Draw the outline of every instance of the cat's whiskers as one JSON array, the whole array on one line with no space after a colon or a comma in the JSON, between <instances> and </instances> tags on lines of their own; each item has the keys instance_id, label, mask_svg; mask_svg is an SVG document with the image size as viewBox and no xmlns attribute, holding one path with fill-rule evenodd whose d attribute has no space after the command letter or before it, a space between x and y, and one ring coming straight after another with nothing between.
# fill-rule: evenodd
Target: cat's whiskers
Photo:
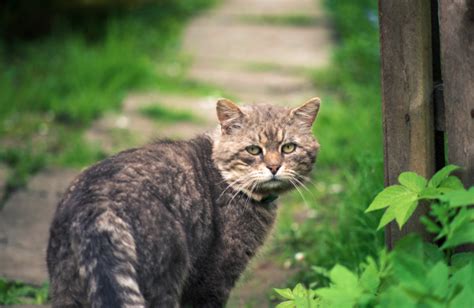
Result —
<instances>
[{"instance_id":1,"label":"cat's whiskers","mask_svg":"<svg viewBox=\"0 0 474 308\"><path fill-rule=\"evenodd\" d=\"M255 171L253 172L252 172L246 176L242 177L243 178L247 178L247 180L241 184L236 188L234 188L236 191L233 195L228 203L228 205L229 205L241 191L242 193L244 188L245 189L254 182L255 182L255 179L258 178L259 172Z\"/></svg>"},{"instance_id":2,"label":"cat's whiskers","mask_svg":"<svg viewBox=\"0 0 474 308\"><path fill-rule=\"evenodd\" d=\"M302 187L309 193L310 193L313 198L315 197L312 191L307 187L303 181L298 179L298 177L301 177L304 181L308 181L311 182L308 177L304 177L301 175L292 170L287 170L288 174L292 179L296 181L296 183L300 185Z\"/></svg>"},{"instance_id":3,"label":"cat's whiskers","mask_svg":"<svg viewBox=\"0 0 474 308\"><path fill-rule=\"evenodd\" d=\"M228 189L234 186L239 182L244 182L242 181L248 180L246 179L254 175L255 175L256 171L254 171L250 173L238 178L237 179L233 181L229 184L227 186L219 196L217 199L220 199ZM239 191L242 187L239 189L238 189ZM225 178L224 181L226 181Z\"/></svg>"},{"instance_id":4,"label":"cat's whiskers","mask_svg":"<svg viewBox=\"0 0 474 308\"><path fill-rule=\"evenodd\" d=\"M250 190L250 194L249 192L248 197L246 203L246 207L248 203L252 198L251 195L252 197L254 190L261 184L257 181L254 181L254 183L251 188Z\"/></svg>"},{"instance_id":5,"label":"cat's whiskers","mask_svg":"<svg viewBox=\"0 0 474 308\"><path fill-rule=\"evenodd\" d=\"M309 207L309 205L303 194L299 188L298 187L293 180L295 180L295 177L289 177L288 179L290 182L295 188L297 190L303 201L303 202L308 209Z\"/></svg>"}]
</instances>

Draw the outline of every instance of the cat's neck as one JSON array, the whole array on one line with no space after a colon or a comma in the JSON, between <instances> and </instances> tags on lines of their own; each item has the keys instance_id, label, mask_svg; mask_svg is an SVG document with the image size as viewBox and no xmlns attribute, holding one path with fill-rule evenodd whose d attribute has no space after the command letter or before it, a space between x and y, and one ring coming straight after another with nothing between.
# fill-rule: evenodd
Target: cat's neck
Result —
<instances>
[{"instance_id":1,"label":"cat's neck","mask_svg":"<svg viewBox=\"0 0 474 308\"><path fill-rule=\"evenodd\" d=\"M269 203L275 201L279 196L276 194L261 194L253 192L250 191L246 189L241 189L242 192L253 200L259 203Z\"/></svg>"}]
</instances>

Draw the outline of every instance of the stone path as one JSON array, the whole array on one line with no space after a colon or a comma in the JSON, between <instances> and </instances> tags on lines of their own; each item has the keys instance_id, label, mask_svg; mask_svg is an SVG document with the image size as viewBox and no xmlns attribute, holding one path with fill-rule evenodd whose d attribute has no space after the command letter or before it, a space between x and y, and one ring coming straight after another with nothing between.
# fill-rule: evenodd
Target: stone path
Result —
<instances>
[{"instance_id":1,"label":"stone path","mask_svg":"<svg viewBox=\"0 0 474 308\"><path fill-rule=\"evenodd\" d=\"M189 78L215 85L244 103L265 102L277 104L297 105L318 94L312 86L308 71L325 65L329 62L330 42L330 33L325 21L319 0L224 0L221 4L192 21L184 34L183 51L194 59L189 72ZM0 276L35 284L40 284L47 280L45 264L45 251L50 220L60 196L68 184L79 171L75 170L46 170L33 177L27 188L12 195L0 213ZM96 122L86 134L87 139L102 146L106 152L112 153L124 148L142 144L155 137L187 138L216 126L215 113L215 98L154 93L131 93L125 100L121 113L108 114ZM252 264L242 280L232 294L228 307L264 307L269 305L266 294L273 287L277 287L286 281L291 273L275 262L264 251ZM157 123L140 114L139 109L157 102L168 107L191 112L201 119L198 123ZM292 24L290 20L297 18L315 21L302 25Z\"/></svg>"}]
</instances>

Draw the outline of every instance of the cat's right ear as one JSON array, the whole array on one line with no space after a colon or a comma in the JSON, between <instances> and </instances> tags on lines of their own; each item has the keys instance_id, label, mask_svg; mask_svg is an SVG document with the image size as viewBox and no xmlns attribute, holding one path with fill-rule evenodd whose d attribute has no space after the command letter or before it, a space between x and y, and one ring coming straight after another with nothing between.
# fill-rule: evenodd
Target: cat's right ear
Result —
<instances>
[{"instance_id":1,"label":"cat's right ear","mask_svg":"<svg viewBox=\"0 0 474 308\"><path fill-rule=\"evenodd\" d=\"M216 105L217 116L221 126L221 130L223 134L229 134L233 131L241 128L242 123L242 119L244 115L243 113L237 105L231 101L227 99L220 99Z\"/></svg>"}]
</instances>

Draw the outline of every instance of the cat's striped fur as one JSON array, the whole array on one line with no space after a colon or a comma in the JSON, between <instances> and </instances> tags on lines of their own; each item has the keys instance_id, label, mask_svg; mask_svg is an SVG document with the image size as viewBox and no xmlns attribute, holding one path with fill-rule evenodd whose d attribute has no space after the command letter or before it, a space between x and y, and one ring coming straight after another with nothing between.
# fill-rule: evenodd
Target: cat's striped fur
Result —
<instances>
[{"instance_id":1,"label":"cat's striped fur","mask_svg":"<svg viewBox=\"0 0 474 308\"><path fill-rule=\"evenodd\" d=\"M319 100L314 98L300 108L292 109L266 105L239 107L227 100L219 101L217 107L220 129L213 134L200 136L188 141L159 141L138 149L124 151L89 168L73 182L60 203L51 226L47 260L51 283L52 307L221 307L225 305L230 291L249 260L263 243L275 219L276 207L275 202L266 202L266 196L281 193L302 182L311 170L319 147L311 132L311 127L319 108ZM282 153L282 144L295 143L295 149L290 153ZM256 155L249 153L249 145L256 146L262 151Z\"/></svg>"}]
</instances>

